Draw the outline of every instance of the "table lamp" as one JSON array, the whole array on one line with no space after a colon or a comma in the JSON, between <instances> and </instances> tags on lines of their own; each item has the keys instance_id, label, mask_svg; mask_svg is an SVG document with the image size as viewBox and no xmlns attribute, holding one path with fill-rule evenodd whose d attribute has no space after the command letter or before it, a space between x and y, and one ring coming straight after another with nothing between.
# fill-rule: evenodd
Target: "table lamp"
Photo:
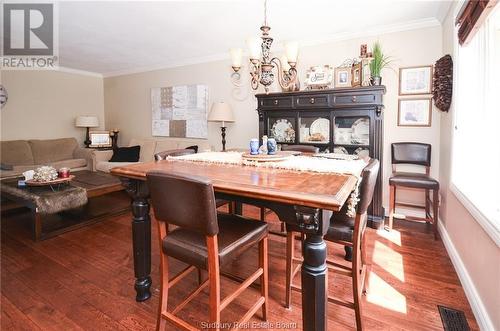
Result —
<instances>
[{"instance_id":1,"label":"table lamp","mask_svg":"<svg viewBox=\"0 0 500 331\"><path fill-rule=\"evenodd\" d=\"M221 122L222 149L222 151L225 151L225 146L226 142L225 137L226 135L225 130L226 132L225 122L234 122L234 118L233 113L229 105L223 102L217 102L212 105L210 113L208 117L208 121L213 122Z\"/></svg>"},{"instance_id":2,"label":"table lamp","mask_svg":"<svg viewBox=\"0 0 500 331\"><path fill-rule=\"evenodd\" d=\"M89 135L89 128L93 127L97 127L99 126L99 122L98 117L94 116L79 116L76 118L75 125L77 127L85 127L86 129L86 138L84 142L84 143L87 149L90 146L91 142Z\"/></svg>"}]
</instances>

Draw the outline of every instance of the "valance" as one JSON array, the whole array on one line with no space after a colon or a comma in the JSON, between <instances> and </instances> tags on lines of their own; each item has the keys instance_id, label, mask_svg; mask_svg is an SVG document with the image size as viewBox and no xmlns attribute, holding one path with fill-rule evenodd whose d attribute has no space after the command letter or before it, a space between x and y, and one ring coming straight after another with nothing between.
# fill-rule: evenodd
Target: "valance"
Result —
<instances>
[{"instance_id":1,"label":"valance","mask_svg":"<svg viewBox=\"0 0 500 331\"><path fill-rule=\"evenodd\" d=\"M474 35L477 30L481 25L498 1L496 0L467 0L457 16L456 20L455 25L459 26L458 31L458 41L461 46L465 45L472 39Z\"/></svg>"}]
</instances>

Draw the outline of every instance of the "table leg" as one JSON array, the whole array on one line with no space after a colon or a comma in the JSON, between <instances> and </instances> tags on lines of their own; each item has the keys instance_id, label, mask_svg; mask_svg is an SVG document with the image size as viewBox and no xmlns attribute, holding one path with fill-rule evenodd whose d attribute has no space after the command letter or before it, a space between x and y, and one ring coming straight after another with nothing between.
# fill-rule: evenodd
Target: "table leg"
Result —
<instances>
[{"instance_id":1,"label":"table leg","mask_svg":"<svg viewBox=\"0 0 500 331\"><path fill-rule=\"evenodd\" d=\"M42 222L41 217L39 213L35 211L33 211L33 239L34 241L38 241L41 239L42 235Z\"/></svg>"},{"instance_id":2,"label":"table leg","mask_svg":"<svg viewBox=\"0 0 500 331\"><path fill-rule=\"evenodd\" d=\"M299 226L307 236L303 244L303 261L301 273L302 283L302 308L303 330L309 330L322 331L327 330L326 308L327 302L327 271L326 260L327 248L323 238L328 228L328 222L323 222L319 209L296 207L296 215Z\"/></svg>"},{"instance_id":3,"label":"table leg","mask_svg":"<svg viewBox=\"0 0 500 331\"><path fill-rule=\"evenodd\" d=\"M152 283L150 274L151 270L151 231L150 206L148 200L149 193L145 181L122 179L122 183L126 188L127 193L132 197L132 232L134 259L134 269L135 279L136 301L145 301L151 297L150 287Z\"/></svg>"},{"instance_id":4,"label":"table leg","mask_svg":"<svg viewBox=\"0 0 500 331\"><path fill-rule=\"evenodd\" d=\"M238 215L243 215L243 206L242 202L236 201L234 203L234 213Z\"/></svg>"}]
</instances>

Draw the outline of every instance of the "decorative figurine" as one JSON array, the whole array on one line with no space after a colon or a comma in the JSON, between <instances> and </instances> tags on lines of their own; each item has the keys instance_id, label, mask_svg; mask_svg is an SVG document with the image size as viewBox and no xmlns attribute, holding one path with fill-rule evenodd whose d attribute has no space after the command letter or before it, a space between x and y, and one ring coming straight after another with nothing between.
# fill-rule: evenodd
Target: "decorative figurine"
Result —
<instances>
[{"instance_id":1,"label":"decorative figurine","mask_svg":"<svg viewBox=\"0 0 500 331\"><path fill-rule=\"evenodd\" d=\"M277 144L275 139L273 138L269 138L267 141L267 154L272 155L276 154L277 148Z\"/></svg>"},{"instance_id":2,"label":"decorative figurine","mask_svg":"<svg viewBox=\"0 0 500 331\"><path fill-rule=\"evenodd\" d=\"M254 138L250 140L250 153L251 155L255 155L259 154L259 140L256 138Z\"/></svg>"},{"instance_id":3,"label":"decorative figurine","mask_svg":"<svg viewBox=\"0 0 500 331\"><path fill-rule=\"evenodd\" d=\"M262 142L263 142L259 149L259 154L267 154L268 150L267 144L268 140L268 139L267 135L263 135L262 138Z\"/></svg>"}]
</instances>

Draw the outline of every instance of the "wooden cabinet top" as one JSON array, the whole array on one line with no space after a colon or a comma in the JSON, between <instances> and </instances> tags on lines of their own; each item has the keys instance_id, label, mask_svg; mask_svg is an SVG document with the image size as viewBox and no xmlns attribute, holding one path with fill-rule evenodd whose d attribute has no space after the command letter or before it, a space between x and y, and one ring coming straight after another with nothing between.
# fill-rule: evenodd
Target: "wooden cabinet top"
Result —
<instances>
[{"instance_id":1,"label":"wooden cabinet top","mask_svg":"<svg viewBox=\"0 0 500 331\"><path fill-rule=\"evenodd\" d=\"M377 106L383 104L382 96L386 91L385 86L371 86L367 87L343 88L320 90L312 90L292 92L287 92L263 94L257 94L258 104L258 109L264 110L267 109L284 109L325 108L348 107L353 107L367 105Z\"/></svg>"}]
</instances>

